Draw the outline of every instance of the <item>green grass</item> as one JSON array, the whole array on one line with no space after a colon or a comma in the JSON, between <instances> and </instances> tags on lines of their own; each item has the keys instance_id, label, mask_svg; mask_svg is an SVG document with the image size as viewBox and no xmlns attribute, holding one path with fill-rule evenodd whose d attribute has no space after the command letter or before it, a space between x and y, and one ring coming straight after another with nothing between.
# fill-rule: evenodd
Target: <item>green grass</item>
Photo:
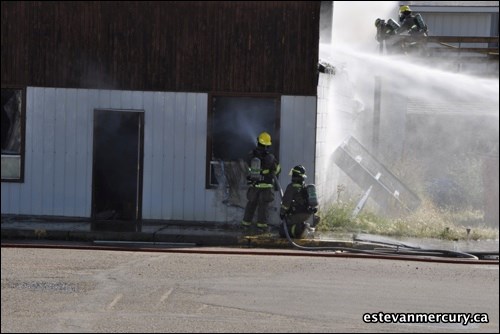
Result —
<instances>
[{"instance_id":1,"label":"green grass","mask_svg":"<svg viewBox=\"0 0 500 334\"><path fill-rule=\"evenodd\" d=\"M366 233L396 237L434 238L448 240L477 240L498 239L498 230L483 224L483 212L471 210L453 211L435 208L430 202L423 202L419 209L412 213L403 217L389 218L379 216L367 209L363 209L355 218L351 217L356 204L352 202L345 202L339 201L331 206L320 211L321 223L318 227L319 232L343 232ZM470 228L470 232L467 236L467 228Z\"/></svg>"}]
</instances>

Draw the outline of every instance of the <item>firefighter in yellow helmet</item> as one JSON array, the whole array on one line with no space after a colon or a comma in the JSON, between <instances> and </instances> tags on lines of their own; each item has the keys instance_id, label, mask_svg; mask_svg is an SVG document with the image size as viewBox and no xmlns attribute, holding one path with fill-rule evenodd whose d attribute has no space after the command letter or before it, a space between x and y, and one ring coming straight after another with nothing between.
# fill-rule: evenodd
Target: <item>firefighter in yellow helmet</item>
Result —
<instances>
[{"instance_id":1,"label":"firefighter in yellow helmet","mask_svg":"<svg viewBox=\"0 0 500 334\"><path fill-rule=\"evenodd\" d=\"M411 35L427 35L427 27L423 20L422 16L418 13L415 14L408 5L404 5L400 7L399 14L400 27L397 32L399 34L403 33L407 33Z\"/></svg>"},{"instance_id":2,"label":"firefighter in yellow helmet","mask_svg":"<svg viewBox=\"0 0 500 334\"><path fill-rule=\"evenodd\" d=\"M270 134L264 131L258 135L256 148L251 151L248 156L247 161L249 168L249 173L247 177L249 187L247 193L247 204L245 210L243 219L241 223L244 228L251 227L256 209L257 211L257 218L256 225L261 231L269 231L268 221L269 215L268 211L269 205L275 200L275 176L279 175L281 168L279 163L275 156L270 151L272 143Z\"/></svg>"}]
</instances>

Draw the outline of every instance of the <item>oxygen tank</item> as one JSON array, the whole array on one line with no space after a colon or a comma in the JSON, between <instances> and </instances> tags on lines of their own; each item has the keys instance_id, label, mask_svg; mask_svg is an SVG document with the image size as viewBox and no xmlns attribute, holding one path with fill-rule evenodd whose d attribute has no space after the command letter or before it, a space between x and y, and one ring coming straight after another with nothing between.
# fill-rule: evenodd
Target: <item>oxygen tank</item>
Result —
<instances>
[{"instance_id":1,"label":"oxygen tank","mask_svg":"<svg viewBox=\"0 0 500 334\"><path fill-rule=\"evenodd\" d=\"M422 17L419 13L415 15L415 18L416 24L420 31L421 30L425 30L426 27Z\"/></svg>"},{"instance_id":2,"label":"oxygen tank","mask_svg":"<svg viewBox=\"0 0 500 334\"><path fill-rule=\"evenodd\" d=\"M261 160L257 157L255 157L251 159L250 172L250 179L253 181L257 182L262 180L261 169Z\"/></svg>"},{"instance_id":3,"label":"oxygen tank","mask_svg":"<svg viewBox=\"0 0 500 334\"><path fill-rule=\"evenodd\" d=\"M387 20L387 26L389 29L389 31L385 33L392 33L396 32L400 27L400 25L391 18Z\"/></svg>"},{"instance_id":4,"label":"oxygen tank","mask_svg":"<svg viewBox=\"0 0 500 334\"><path fill-rule=\"evenodd\" d=\"M306 186L307 196L308 205L313 208L318 206L319 203L318 202L315 185L314 184L310 184Z\"/></svg>"}]
</instances>

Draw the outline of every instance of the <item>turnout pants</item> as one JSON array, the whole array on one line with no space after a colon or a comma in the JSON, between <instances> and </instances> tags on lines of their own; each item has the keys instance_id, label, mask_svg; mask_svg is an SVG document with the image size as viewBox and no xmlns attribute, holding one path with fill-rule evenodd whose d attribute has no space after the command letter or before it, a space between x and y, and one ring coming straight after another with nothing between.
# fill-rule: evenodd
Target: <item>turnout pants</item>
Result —
<instances>
[{"instance_id":1,"label":"turnout pants","mask_svg":"<svg viewBox=\"0 0 500 334\"><path fill-rule=\"evenodd\" d=\"M257 223L268 224L268 220L269 216L268 209L271 202L273 202L275 197L273 188L257 188L253 186L250 186L247 192L247 199L248 201L246 206L243 220L247 222L252 222L256 209L257 211Z\"/></svg>"}]
</instances>

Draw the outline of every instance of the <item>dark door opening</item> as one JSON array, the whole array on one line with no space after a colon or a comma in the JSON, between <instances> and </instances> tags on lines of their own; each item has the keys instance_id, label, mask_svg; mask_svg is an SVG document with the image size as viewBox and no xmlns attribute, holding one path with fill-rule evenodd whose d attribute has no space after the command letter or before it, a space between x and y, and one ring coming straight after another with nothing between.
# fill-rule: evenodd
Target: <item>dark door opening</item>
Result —
<instances>
[{"instance_id":1,"label":"dark door opening","mask_svg":"<svg viewBox=\"0 0 500 334\"><path fill-rule=\"evenodd\" d=\"M137 221L141 219L142 180L143 123L144 119L144 112L138 112L119 110L94 110L93 170L92 211L92 218L97 221Z\"/></svg>"}]
</instances>

